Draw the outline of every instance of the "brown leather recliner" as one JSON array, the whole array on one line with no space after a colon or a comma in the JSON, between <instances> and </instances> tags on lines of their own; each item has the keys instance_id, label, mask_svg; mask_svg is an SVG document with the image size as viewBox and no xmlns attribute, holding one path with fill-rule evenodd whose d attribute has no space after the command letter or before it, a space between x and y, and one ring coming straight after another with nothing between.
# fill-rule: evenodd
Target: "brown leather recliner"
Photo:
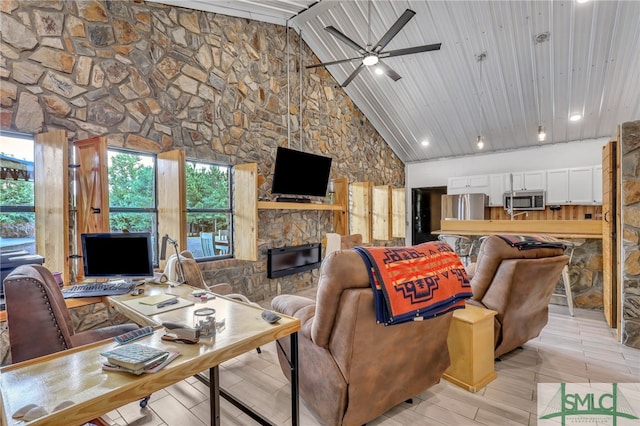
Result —
<instances>
[{"instance_id":1,"label":"brown leather recliner","mask_svg":"<svg viewBox=\"0 0 640 426\"><path fill-rule=\"evenodd\" d=\"M568 263L569 257L564 254L564 248L537 248L522 250L512 246L496 235L485 238L480 247L476 263L469 266L467 270L472 288L473 296L467 303L472 304L496 311L494 329L495 349L494 354L496 358L515 349L538 335L546 324L548 319L548 306L556 285L560 278L563 267Z\"/></svg>"},{"instance_id":2,"label":"brown leather recliner","mask_svg":"<svg viewBox=\"0 0 640 426\"><path fill-rule=\"evenodd\" d=\"M273 310L301 319L301 329L299 336L299 382L300 396L325 425L362 425L437 383L450 362L447 344L447 336L453 312L435 318L387 326L376 323L373 293L364 261L355 250L335 251L326 257L321 266L316 301L295 295L282 295L274 298L272 304ZM290 379L290 368L285 356L278 350L279 361L283 372ZM290 339L279 340L288 356Z\"/></svg>"},{"instance_id":3,"label":"brown leather recliner","mask_svg":"<svg viewBox=\"0 0 640 426\"><path fill-rule=\"evenodd\" d=\"M4 280L7 320L12 362L14 363L106 339L139 328L134 324L123 324L75 333L72 321L59 286L51 273L46 267L39 265L21 265L12 271Z\"/></svg>"}]
</instances>

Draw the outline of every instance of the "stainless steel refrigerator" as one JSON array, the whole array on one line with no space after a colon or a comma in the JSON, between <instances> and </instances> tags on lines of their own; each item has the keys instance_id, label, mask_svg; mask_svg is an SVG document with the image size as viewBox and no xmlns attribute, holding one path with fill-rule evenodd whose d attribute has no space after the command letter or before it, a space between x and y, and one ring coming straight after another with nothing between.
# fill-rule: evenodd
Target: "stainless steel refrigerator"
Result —
<instances>
[{"instance_id":1,"label":"stainless steel refrigerator","mask_svg":"<svg viewBox=\"0 0 640 426\"><path fill-rule=\"evenodd\" d=\"M473 194L464 194L442 195L441 216L442 220L490 220L489 196L481 193L475 193Z\"/></svg>"}]
</instances>

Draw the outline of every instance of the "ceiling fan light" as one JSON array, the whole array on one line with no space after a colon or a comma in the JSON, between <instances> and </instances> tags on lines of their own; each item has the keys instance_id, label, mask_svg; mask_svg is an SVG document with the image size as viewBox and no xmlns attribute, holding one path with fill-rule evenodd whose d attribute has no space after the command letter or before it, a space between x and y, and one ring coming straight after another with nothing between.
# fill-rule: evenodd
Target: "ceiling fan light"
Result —
<instances>
[{"instance_id":1,"label":"ceiling fan light","mask_svg":"<svg viewBox=\"0 0 640 426\"><path fill-rule=\"evenodd\" d=\"M477 136L477 145L478 149L483 149L484 145L484 141L482 136L478 135L480 136Z\"/></svg>"},{"instance_id":2,"label":"ceiling fan light","mask_svg":"<svg viewBox=\"0 0 640 426\"><path fill-rule=\"evenodd\" d=\"M377 64L379 59L377 58L379 57L373 54L368 54L363 58L362 63L366 66L371 66Z\"/></svg>"},{"instance_id":3,"label":"ceiling fan light","mask_svg":"<svg viewBox=\"0 0 640 426\"><path fill-rule=\"evenodd\" d=\"M538 126L538 141L541 142L545 141L546 137L546 133L543 126L539 125L541 126Z\"/></svg>"}]
</instances>

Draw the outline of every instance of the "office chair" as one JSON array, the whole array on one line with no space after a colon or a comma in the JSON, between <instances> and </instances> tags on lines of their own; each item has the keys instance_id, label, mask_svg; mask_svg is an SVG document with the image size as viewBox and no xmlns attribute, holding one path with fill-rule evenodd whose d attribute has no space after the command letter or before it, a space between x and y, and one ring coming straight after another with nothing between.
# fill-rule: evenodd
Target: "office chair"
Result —
<instances>
[{"instance_id":1,"label":"office chair","mask_svg":"<svg viewBox=\"0 0 640 426\"><path fill-rule=\"evenodd\" d=\"M138 328L136 324L125 324L78 332L74 331L73 323L60 288L52 274L46 267L39 265L22 265L11 271L4 281L7 320L12 362L15 363L110 338Z\"/></svg>"}]
</instances>

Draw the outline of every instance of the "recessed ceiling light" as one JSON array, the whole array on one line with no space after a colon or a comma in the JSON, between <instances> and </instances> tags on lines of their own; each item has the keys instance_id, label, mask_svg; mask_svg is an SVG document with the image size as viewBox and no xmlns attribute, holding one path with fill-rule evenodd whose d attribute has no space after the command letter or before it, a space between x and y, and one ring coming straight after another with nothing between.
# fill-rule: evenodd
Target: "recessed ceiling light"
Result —
<instances>
[{"instance_id":1,"label":"recessed ceiling light","mask_svg":"<svg viewBox=\"0 0 640 426\"><path fill-rule=\"evenodd\" d=\"M376 67L375 69L375 73L378 75L382 75L384 72L382 68L380 67Z\"/></svg>"},{"instance_id":2,"label":"recessed ceiling light","mask_svg":"<svg viewBox=\"0 0 640 426\"><path fill-rule=\"evenodd\" d=\"M582 119L582 115L580 114L573 114L569 117L570 121L578 121Z\"/></svg>"},{"instance_id":3,"label":"recessed ceiling light","mask_svg":"<svg viewBox=\"0 0 640 426\"><path fill-rule=\"evenodd\" d=\"M585 3L589 1L590 0L576 0L577 3Z\"/></svg>"},{"instance_id":4,"label":"recessed ceiling light","mask_svg":"<svg viewBox=\"0 0 640 426\"><path fill-rule=\"evenodd\" d=\"M422 141L421 144L423 146L427 146L429 145L429 141L430 140L426 139Z\"/></svg>"}]
</instances>

